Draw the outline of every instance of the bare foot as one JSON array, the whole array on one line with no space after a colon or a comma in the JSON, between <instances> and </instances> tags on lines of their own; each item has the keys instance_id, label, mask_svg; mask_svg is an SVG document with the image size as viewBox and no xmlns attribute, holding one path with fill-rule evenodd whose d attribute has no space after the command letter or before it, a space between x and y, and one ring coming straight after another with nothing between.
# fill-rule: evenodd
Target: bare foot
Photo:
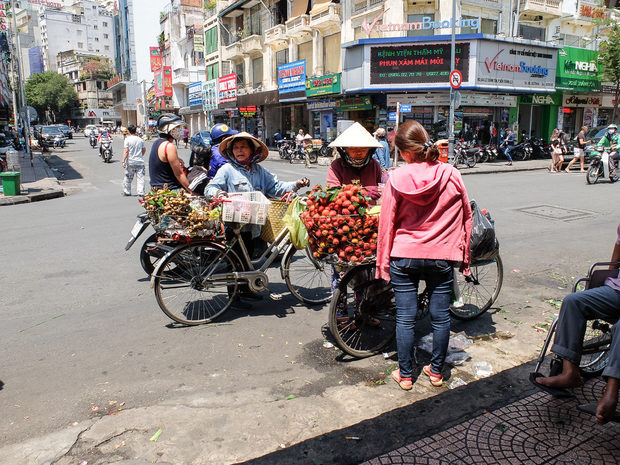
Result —
<instances>
[{"instance_id":1,"label":"bare foot","mask_svg":"<svg viewBox=\"0 0 620 465\"><path fill-rule=\"evenodd\" d=\"M537 379L537 383L553 388L561 388L559 389L579 387L579 386L583 385L583 380L577 371L575 375L562 373L558 375L550 377L541 377Z\"/></svg>"},{"instance_id":2,"label":"bare foot","mask_svg":"<svg viewBox=\"0 0 620 465\"><path fill-rule=\"evenodd\" d=\"M615 395L607 390L606 391L601 398L598 403L596 411L596 422L600 424L604 424L611 420L614 416L616 410L618 399L618 394L615 390Z\"/></svg>"}]
</instances>

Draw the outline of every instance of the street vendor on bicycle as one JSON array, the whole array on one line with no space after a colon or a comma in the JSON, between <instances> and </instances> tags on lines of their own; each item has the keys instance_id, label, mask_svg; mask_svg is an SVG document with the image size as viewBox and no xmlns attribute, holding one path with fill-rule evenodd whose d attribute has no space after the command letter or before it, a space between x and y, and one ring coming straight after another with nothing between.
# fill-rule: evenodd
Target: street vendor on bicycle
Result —
<instances>
[{"instance_id":1,"label":"street vendor on bicycle","mask_svg":"<svg viewBox=\"0 0 620 465\"><path fill-rule=\"evenodd\" d=\"M333 161L328 170L326 182L329 187L337 187L357 181L368 190L370 196L375 200L380 197L378 186L381 182L382 174L381 166L373 157L374 152L382 146L360 123L356 122L339 135L329 146L336 148L340 156Z\"/></svg>"}]
</instances>

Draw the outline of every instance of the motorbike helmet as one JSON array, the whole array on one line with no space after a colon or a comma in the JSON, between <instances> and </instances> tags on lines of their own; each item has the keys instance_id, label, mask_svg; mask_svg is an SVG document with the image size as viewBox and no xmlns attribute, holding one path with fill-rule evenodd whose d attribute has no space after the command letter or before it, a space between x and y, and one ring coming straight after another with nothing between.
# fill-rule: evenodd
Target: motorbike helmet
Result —
<instances>
[{"instance_id":1,"label":"motorbike helmet","mask_svg":"<svg viewBox=\"0 0 620 465\"><path fill-rule=\"evenodd\" d=\"M383 146L359 123L355 122L338 136L334 141L329 144L329 147L336 148L344 162L352 168L361 169L368 165L376 149ZM368 148L367 153L364 159L354 159L348 155L346 148Z\"/></svg>"},{"instance_id":2,"label":"motorbike helmet","mask_svg":"<svg viewBox=\"0 0 620 465\"><path fill-rule=\"evenodd\" d=\"M237 131L231 128L227 125L222 123L218 123L213 126L210 131L212 142L214 145L218 144L225 138L239 133Z\"/></svg>"},{"instance_id":3,"label":"motorbike helmet","mask_svg":"<svg viewBox=\"0 0 620 465\"><path fill-rule=\"evenodd\" d=\"M165 113L158 118L157 123L158 131L160 134L173 136L177 135L172 132L177 133L180 131L181 127L187 124L177 115L169 113Z\"/></svg>"}]
</instances>

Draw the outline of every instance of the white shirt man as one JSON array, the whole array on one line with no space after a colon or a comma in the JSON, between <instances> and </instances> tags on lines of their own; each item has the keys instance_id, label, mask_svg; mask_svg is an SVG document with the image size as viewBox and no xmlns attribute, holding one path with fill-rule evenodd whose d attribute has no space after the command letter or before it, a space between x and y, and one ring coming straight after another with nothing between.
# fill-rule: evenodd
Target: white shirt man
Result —
<instances>
[{"instance_id":1,"label":"white shirt man","mask_svg":"<svg viewBox=\"0 0 620 465\"><path fill-rule=\"evenodd\" d=\"M145 171L144 156L146 149L144 142L141 138L136 135L136 128L133 124L128 127L129 136L124 139L123 164L125 171L122 196L131 196L131 186L134 175L137 175L137 192L138 196L145 196Z\"/></svg>"}]
</instances>

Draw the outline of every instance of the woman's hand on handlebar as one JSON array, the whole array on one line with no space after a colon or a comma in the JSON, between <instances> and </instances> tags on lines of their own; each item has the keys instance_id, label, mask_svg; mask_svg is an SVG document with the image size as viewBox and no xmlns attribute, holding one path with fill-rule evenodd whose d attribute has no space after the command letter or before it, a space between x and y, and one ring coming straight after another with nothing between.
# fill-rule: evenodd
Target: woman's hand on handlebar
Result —
<instances>
[{"instance_id":1,"label":"woman's hand on handlebar","mask_svg":"<svg viewBox=\"0 0 620 465\"><path fill-rule=\"evenodd\" d=\"M296 182L295 191L296 191L303 187L308 187L310 184L310 180L306 177L300 179Z\"/></svg>"}]
</instances>

